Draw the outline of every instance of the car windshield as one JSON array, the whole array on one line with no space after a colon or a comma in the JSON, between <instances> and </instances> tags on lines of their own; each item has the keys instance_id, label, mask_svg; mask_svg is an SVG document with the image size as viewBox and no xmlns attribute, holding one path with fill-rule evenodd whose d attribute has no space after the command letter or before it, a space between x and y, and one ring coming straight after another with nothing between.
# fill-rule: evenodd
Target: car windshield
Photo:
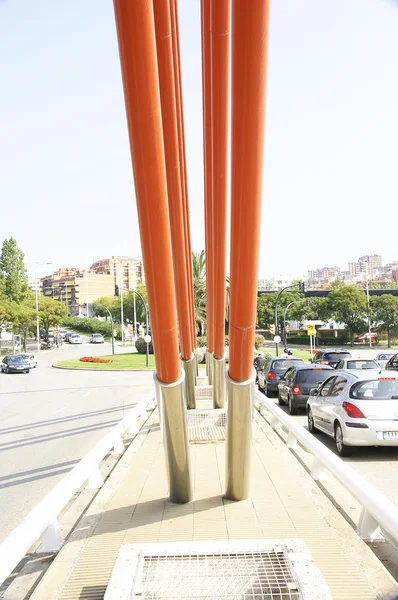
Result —
<instances>
[{"instance_id":1,"label":"car windshield","mask_svg":"<svg viewBox=\"0 0 398 600\"><path fill-rule=\"evenodd\" d=\"M363 400L383 400L398 399L398 380L391 378L380 378L375 380L359 382L353 385L350 391L350 397L354 399Z\"/></svg>"},{"instance_id":2,"label":"car windshield","mask_svg":"<svg viewBox=\"0 0 398 600\"><path fill-rule=\"evenodd\" d=\"M15 363L21 363L25 361L27 357L24 355L20 355L18 356L9 356L8 360L10 364Z\"/></svg>"},{"instance_id":3,"label":"car windshield","mask_svg":"<svg viewBox=\"0 0 398 600\"><path fill-rule=\"evenodd\" d=\"M71 334L71 337L76 338L81 337L77 334L73 334L72 336Z\"/></svg>"},{"instance_id":4,"label":"car windshield","mask_svg":"<svg viewBox=\"0 0 398 600\"><path fill-rule=\"evenodd\" d=\"M102 337L101 334L93 334L93 337Z\"/></svg>"},{"instance_id":5,"label":"car windshield","mask_svg":"<svg viewBox=\"0 0 398 600\"><path fill-rule=\"evenodd\" d=\"M324 359L332 362L336 362L344 358L349 358L350 354L349 353L339 352L332 352L330 353L325 353L324 358Z\"/></svg>"},{"instance_id":6,"label":"car windshield","mask_svg":"<svg viewBox=\"0 0 398 600\"><path fill-rule=\"evenodd\" d=\"M299 370L297 374L297 383L320 383L326 380L330 376L331 372L334 372L330 369L307 369L303 370Z\"/></svg>"},{"instance_id":7,"label":"car windshield","mask_svg":"<svg viewBox=\"0 0 398 600\"><path fill-rule=\"evenodd\" d=\"M380 368L376 362L377 361L371 360L351 360L347 361L347 369L380 369Z\"/></svg>"},{"instance_id":8,"label":"car windshield","mask_svg":"<svg viewBox=\"0 0 398 600\"><path fill-rule=\"evenodd\" d=\"M302 364L304 360L297 358L293 359L282 359L274 361L272 368L275 370L286 370L291 366L294 364Z\"/></svg>"},{"instance_id":9,"label":"car windshield","mask_svg":"<svg viewBox=\"0 0 398 600\"><path fill-rule=\"evenodd\" d=\"M390 360L388 359L395 355L393 354L379 354L377 358L377 360Z\"/></svg>"}]
</instances>

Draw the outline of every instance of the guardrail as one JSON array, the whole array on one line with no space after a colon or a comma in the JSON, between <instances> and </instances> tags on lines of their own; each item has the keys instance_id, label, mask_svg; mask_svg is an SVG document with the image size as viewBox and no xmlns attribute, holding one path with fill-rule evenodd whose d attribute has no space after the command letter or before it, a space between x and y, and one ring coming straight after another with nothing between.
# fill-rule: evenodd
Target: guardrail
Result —
<instances>
[{"instance_id":1,"label":"guardrail","mask_svg":"<svg viewBox=\"0 0 398 600\"><path fill-rule=\"evenodd\" d=\"M54 488L21 522L0 544L0 585L1 585L35 542L41 537L41 544L37 552L57 552L64 543L57 517L63 508L80 487L87 481L87 488L92 489L98 489L104 484L99 467L100 463L111 450L113 454L121 454L123 450L123 436L126 432L133 434L139 432L138 418L147 419L147 410L152 410L156 406L153 394L136 405Z\"/></svg>"},{"instance_id":2,"label":"guardrail","mask_svg":"<svg viewBox=\"0 0 398 600\"><path fill-rule=\"evenodd\" d=\"M300 443L307 451L313 455L314 460L312 465L311 474L314 480L324 480L328 478L328 471L341 483L362 506L360 517L357 527L357 532L364 541L374 541L378 539L384 539L381 530L394 542L398 544L398 507L385 496L376 488L338 457L320 441L260 392L256 390L256 407L263 417L267 412L271 413L270 426L275 430L282 424L288 433L287 442L287 448L294 449Z\"/></svg>"}]
</instances>

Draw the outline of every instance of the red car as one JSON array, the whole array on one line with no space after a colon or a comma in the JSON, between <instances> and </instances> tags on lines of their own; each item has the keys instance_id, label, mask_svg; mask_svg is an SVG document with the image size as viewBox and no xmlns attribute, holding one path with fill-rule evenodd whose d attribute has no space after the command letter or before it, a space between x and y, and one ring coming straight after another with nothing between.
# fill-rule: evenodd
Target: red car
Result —
<instances>
[{"instance_id":1,"label":"red car","mask_svg":"<svg viewBox=\"0 0 398 600\"><path fill-rule=\"evenodd\" d=\"M369 342L369 338L371 342L375 341L377 337L377 333L372 333L367 332L358 337L359 342L360 341Z\"/></svg>"}]
</instances>

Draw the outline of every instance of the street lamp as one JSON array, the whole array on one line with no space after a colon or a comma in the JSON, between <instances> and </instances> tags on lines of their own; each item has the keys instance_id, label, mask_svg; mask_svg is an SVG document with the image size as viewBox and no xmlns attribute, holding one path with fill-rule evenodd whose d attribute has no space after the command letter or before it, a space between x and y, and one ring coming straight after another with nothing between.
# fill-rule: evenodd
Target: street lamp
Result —
<instances>
[{"instance_id":1,"label":"street lamp","mask_svg":"<svg viewBox=\"0 0 398 600\"><path fill-rule=\"evenodd\" d=\"M110 317L111 321L111 335L112 351L112 355L116 354L115 353L114 346L114 324L112 315L110 311L106 306L102 305L96 305L106 310L108 313Z\"/></svg>"},{"instance_id":2,"label":"street lamp","mask_svg":"<svg viewBox=\"0 0 398 600\"><path fill-rule=\"evenodd\" d=\"M285 348L287 348L287 344L286 325L286 318L287 312L290 306L296 303L302 302L306 302L308 300L305 298L303 299L298 299L291 302L287 305L284 311L283 325L284 329L284 340Z\"/></svg>"},{"instance_id":3,"label":"street lamp","mask_svg":"<svg viewBox=\"0 0 398 600\"><path fill-rule=\"evenodd\" d=\"M150 366L149 365L149 344L151 341L151 337L148 332L149 332L149 314L148 307L143 297L140 293L135 290L126 290L128 289L124 290L134 294L134 298L136 294L141 300L143 304L145 312L146 318L146 334L144 337L144 339L146 343L146 367ZM121 285L121 293L123 289ZM123 325L122 327L122 332L123 330Z\"/></svg>"},{"instance_id":4,"label":"street lamp","mask_svg":"<svg viewBox=\"0 0 398 600\"><path fill-rule=\"evenodd\" d=\"M37 351L40 352L40 335L39 314L39 296L38 298L39 287L37 273L39 265L40 266L48 265L52 265L53 263L52 262L48 262L42 263L36 262L36 282L35 286L36 298L36 324L37 346Z\"/></svg>"},{"instance_id":5,"label":"street lamp","mask_svg":"<svg viewBox=\"0 0 398 600\"><path fill-rule=\"evenodd\" d=\"M372 348L371 324L370 315L370 308L369 289L369 274L367 273L366 279L366 283L367 303L368 321L369 341L369 347Z\"/></svg>"}]
</instances>

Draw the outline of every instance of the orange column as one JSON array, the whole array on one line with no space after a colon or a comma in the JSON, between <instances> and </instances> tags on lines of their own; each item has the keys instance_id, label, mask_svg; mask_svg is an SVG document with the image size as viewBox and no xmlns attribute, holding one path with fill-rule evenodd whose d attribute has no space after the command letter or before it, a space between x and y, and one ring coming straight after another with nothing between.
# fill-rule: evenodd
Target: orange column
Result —
<instances>
[{"instance_id":1,"label":"orange column","mask_svg":"<svg viewBox=\"0 0 398 600\"><path fill-rule=\"evenodd\" d=\"M180 363L178 345L176 308L173 284L173 275L165 167L157 62L153 6L150 0L131 1L127 0L114 0L115 12L125 96L139 222L143 256L156 362L156 376L163 383L174 383L180 378Z\"/></svg>"},{"instance_id":2,"label":"orange column","mask_svg":"<svg viewBox=\"0 0 398 600\"><path fill-rule=\"evenodd\" d=\"M160 91L167 180L171 236L173 251L174 276L180 337L181 355L184 360L191 360L193 349L190 304L190 296L188 286L188 270L186 258L186 231L185 210L182 191L182 179L180 168L179 135L177 121L175 77L171 28L170 5L169 0L154 0L153 4L154 10Z\"/></svg>"},{"instance_id":3,"label":"orange column","mask_svg":"<svg viewBox=\"0 0 398 600\"><path fill-rule=\"evenodd\" d=\"M177 104L179 111L178 119L180 132L180 157L183 167L181 171L183 187L183 193L185 220L186 242L186 256L188 272L188 289L190 297L191 326L192 334L192 350L196 349L196 323L194 305L193 274L192 267L192 255L190 229L188 192L186 159L185 132L183 103L182 84L180 57L179 28L178 9L178 4L177 0L171 0L171 17L173 37L173 43L175 66L177 70L175 74L176 88L176 93L178 93L179 102Z\"/></svg>"},{"instance_id":4,"label":"orange column","mask_svg":"<svg viewBox=\"0 0 398 600\"><path fill-rule=\"evenodd\" d=\"M256 319L258 271L263 168L267 62L270 0L234 0L232 14L232 121L231 206L231 242L230 333L229 376L236 381L246 381L251 377L253 369L253 355Z\"/></svg>"},{"instance_id":5,"label":"orange column","mask_svg":"<svg viewBox=\"0 0 398 600\"><path fill-rule=\"evenodd\" d=\"M204 159L204 189L205 211L205 244L206 266L207 314L207 348L208 352L212 353L214 349L213 322L213 267L212 263L213 251L212 245L213 239L213 217L212 194L212 148L211 135L212 127L211 104L211 77L210 54L210 18L211 0L201 0L201 22L202 44L202 91L203 113L203 137Z\"/></svg>"},{"instance_id":6,"label":"orange column","mask_svg":"<svg viewBox=\"0 0 398 600\"><path fill-rule=\"evenodd\" d=\"M212 136L213 192L212 196L213 210L213 258L212 256L214 295L214 322L213 326L214 336L214 359L224 359L225 331L226 262L227 204L228 141L229 73L230 43L230 0L212 0L211 5L211 99L212 121Z\"/></svg>"}]
</instances>

